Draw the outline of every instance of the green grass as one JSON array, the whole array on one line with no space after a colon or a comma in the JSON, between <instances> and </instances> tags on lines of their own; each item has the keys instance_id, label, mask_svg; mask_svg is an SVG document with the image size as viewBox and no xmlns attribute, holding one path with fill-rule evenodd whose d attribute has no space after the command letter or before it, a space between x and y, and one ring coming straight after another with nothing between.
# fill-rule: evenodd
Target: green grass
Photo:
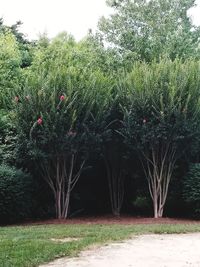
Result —
<instances>
[{"instance_id":1,"label":"green grass","mask_svg":"<svg viewBox=\"0 0 200 267\"><path fill-rule=\"evenodd\" d=\"M200 232L200 224L189 224L163 225L156 224L154 225L62 225L30 226L8 227L0 227L0 267L22 267L37 266L42 263L47 262L59 257L66 256L76 256L82 250L94 244L105 244L112 241L117 241L125 239L135 235L151 233L161 234L164 233L170 234L171 233L177 233ZM80 238L80 240L63 243L52 241L51 238L61 238L72 237Z\"/></svg>"}]
</instances>

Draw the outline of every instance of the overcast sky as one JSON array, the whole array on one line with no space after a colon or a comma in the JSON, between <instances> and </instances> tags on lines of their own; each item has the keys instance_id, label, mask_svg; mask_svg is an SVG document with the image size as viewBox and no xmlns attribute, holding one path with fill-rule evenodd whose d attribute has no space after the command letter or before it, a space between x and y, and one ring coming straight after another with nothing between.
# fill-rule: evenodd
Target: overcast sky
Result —
<instances>
[{"instance_id":1,"label":"overcast sky","mask_svg":"<svg viewBox=\"0 0 200 267\"><path fill-rule=\"evenodd\" d=\"M79 40L87 34L89 28L95 30L99 18L103 15L107 16L110 12L110 10L105 3L106 0L0 0L0 17L3 17L5 24L10 25L21 19L23 23L21 30L31 39L36 39L39 34L46 32L49 37L53 37L60 32L66 31L74 35L77 40ZM197 7L193 9L190 13L195 24L200 25L200 0L197 0Z\"/></svg>"}]
</instances>

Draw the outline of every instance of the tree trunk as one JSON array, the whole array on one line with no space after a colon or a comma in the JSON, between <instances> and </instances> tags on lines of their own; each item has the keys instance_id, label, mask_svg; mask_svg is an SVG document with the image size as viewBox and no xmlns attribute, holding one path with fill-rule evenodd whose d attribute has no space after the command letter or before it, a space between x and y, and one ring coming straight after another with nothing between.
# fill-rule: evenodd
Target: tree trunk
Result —
<instances>
[{"instance_id":1,"label":"tree trunk","mask_svg":"<svg viewBox=\"0 0 200 267\"><path fill-rule=\"evenodd\" d=\"M105 159L106 168L107 172L107 176L109 188L109 193L111 205L112 214L115 216L119 217L120 215L121 210L123 202L124 194L124 180L125 176L119 163L118 161L118 164L116 164L111 161L113 160Z\"/></svg>"},{"instance_id":2,"label":"tree trunk","mask_svg":"<svg viewBox=\"0 0 200 267\"><path fill-rule=\"evenodd\" d=\"M148 181L150 195L152 199L153 204L154 218L162 218L165 205L167 197L169 185L176 160L175 158L176 148L175 148L169 144L164 147L158 149L152 148L151 153L144 153L145 161L142 162L144 171Z\"/></svg>"},{"instance_id":3,"label":"tree trunk","mask_svg":"<svg viewBox=\"0 0 200 267\"><path fill-rule=\"evenodd\" d=\"M157 197L154 196L153 202L154 214L154 218L158 218L158 208L157 201Z\"/></svg>"},{"instance_id":4,"label":"tree trunk","mask_svg":"<svg viewBox=\"0 0 200 267\"><path fill-rule=\"evenodd\" d=\"M75 162L75 154L72 154L69 161L63 157L59 156L55 159L49 162L47 166L43 166L44 174L44 178L47 182L53 192L54 196L55 204L56 218L59 219L66 219L68 216L70 197L71 192L76 184L81 174L81 172L85 162L85 159L80 166L80 167L76 173L74 172Z\"/></svg>"}]
</instances>

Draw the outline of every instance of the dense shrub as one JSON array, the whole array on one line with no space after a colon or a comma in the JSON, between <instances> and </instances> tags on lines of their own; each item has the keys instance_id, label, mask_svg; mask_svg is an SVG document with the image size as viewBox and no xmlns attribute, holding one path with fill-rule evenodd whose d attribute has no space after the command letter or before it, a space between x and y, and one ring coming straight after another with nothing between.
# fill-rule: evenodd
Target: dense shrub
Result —
<instances>
[{"instance_id":1,"label":"dense shrub","mask_svg":"<svg viewBox=\"0 0 200 267\"><path fill-rule=\"evenodd\" d=\"M25 173L21 170L5 165L0 165L0 223L10 223L18 221L27 218L31 216L33 202L32 200L33 186L33 182L29 174Z\"/></svg>"},{"instance_id":2,"label":"dense shrub","mask_svg":"<svg viewBox=\"0 0 200 267\"><path fill-rule=\"evenodd\" d=\"M13 165L15 161L15 152L16 136L15 129L13 125L12 118L12 114L11 112L7 112L4 110L0 110L0 164L4 163Z\"/></svg>"},{"instance_id":3,"label":"dense shrub","mask_svg":"<svg viewBox=\"0 0 200 267\"><path fill-rule=\"evenodd\" d=\"M132 202L134 209L136 213L136 214L143 215L147 215L145 216L152 214L151 199L147 197L140 195L138 195L135 201Z\"/></svg>"},{"instance_id":4,"label":"dense shrub","mask_svg":"<svg viewBox=\"0 0 200 267\"><path fill-rule=\"evenodd\" d=\"M191 164L187 174L184 178L183 187L183 197L186 202L190 207L191 211L191 215L198 217L200 217L200 163L195 163L197 164Z\"/></svg>"}]
</instances>

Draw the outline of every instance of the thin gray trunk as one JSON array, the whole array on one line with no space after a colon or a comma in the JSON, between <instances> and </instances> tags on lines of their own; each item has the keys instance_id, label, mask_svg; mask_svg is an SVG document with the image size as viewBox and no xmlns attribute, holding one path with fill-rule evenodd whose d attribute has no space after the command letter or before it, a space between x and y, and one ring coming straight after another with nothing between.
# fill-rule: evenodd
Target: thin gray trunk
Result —
<instances>
[{"instance_id":1,"label":"thin gray trunk","mask_svg":"<svg viewBox=\"0 0 200 267\"><path fill-rule=\"evenodd\" d=\"M112 160L106 159L105 158L105 163L107 172L107 176L109 189L110 202L111 204L112 214L115 216L120 216L120 214L123 202L124 194L124 180L125 176L123 172L122 171L121 166L117 166L114 164L113 164Z\"/></svg>"},{"instance_id":2,"label":"thin gray trunk","mask_svg":"<svg viewBox=\"0 0 200 267\"><path fill-rule=\"evenodd\" d=\"M56 218L61 219L65 219L68 217L70 198L71 192L75 186L79 179L84 165L86 161L83 161L78 170L76 174L74 171L75 163L75 154L71 154L70 162L67 162L65 158L57 156L56 159L51 162L50 161L46 167L46 165L42 166L43 168L44 179L45 179L53 192L55 203Z\"/></svg>"},{"instance_id":3,"label":"thin gray trunk","mask_svg":"<svg viewBox=\"0 0 200 267\"><path fill-rule=\"evenodd\" d=\"M151 152L147 152L143 154L144 158L142 163L145 174L148 180L149 189L153 204L154 218L162 218L167 197L169 186L176 160L175 156L176 148L168 144L165 148L165 150L162 148L161 150L152 148Z\"/></svg>"}]
</instances>

